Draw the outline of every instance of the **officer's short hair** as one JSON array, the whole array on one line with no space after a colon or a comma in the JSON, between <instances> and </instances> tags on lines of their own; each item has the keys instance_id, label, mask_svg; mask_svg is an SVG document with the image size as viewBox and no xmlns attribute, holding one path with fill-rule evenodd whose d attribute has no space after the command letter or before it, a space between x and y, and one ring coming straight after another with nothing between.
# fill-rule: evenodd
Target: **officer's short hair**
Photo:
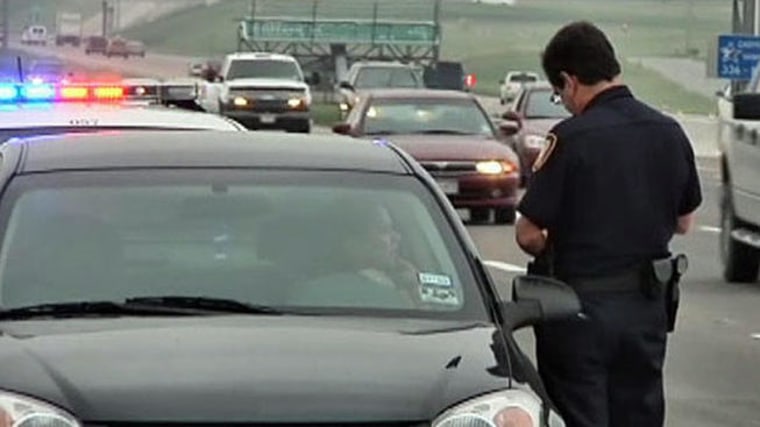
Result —
<instances>
[{"instance_id":1,"label":"officer's short hair","mask_svg":"<svg viewBox=\"0 0 760 427\"><path fill-rule=\"evenodd\" d=\"M542 54L542 65L547 78L554 87L563 88L564 82L559 74L563 71L577 77L582 84L592 85L604 80L608 81L620 74L621 69L612 45L602 31L594 25L586 21L578 21L569 24L560 29L549 42Z\"/></svg>"}]
</instances>

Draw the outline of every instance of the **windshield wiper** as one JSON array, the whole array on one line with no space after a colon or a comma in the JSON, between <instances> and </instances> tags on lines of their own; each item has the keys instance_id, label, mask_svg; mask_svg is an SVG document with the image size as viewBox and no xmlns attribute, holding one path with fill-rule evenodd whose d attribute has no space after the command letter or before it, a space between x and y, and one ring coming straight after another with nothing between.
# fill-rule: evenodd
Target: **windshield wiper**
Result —
<instances>
[{"instance_id":1,"label":"windshield wiper","mask_svg":"<svg viewBox=\"0 0 760 427\"><path fill-rule=\"evenodd\" d=\"M433 129L427 130L422 130L413 132L413 133L418 134L443 135L470 135L477 134L474 132L470 132L458 130Z\"/></svg>"},{"instance_id":2,"label":"windshield wiper","mask_svg":"<svg viewBox=\"0 0 760 427\"><path fill-rule=\"evenodd\" d=\"M165 308L199 310L214 312L250 314L258 314L281 315L286 313L271 306L251 304L231 299L205 297L183 296L147 296L143 297L128 298L125 302L130 305L134 305L144 307L161 307Z\"/></svg>"},{"instance_id":3,"label":"windshield wiper","mask_svg":"<svg viewBox=\"0 0 760 427\"><path fill-rule=\"evenodd\" d=\"M363 134L369 136L380 135L391 135L396 134L399 132L391 131L372 131L370 132L366 132Z\"/></svg>"},{"instance_id":4,"label":"windshield wiper","mask_svg":"<svg viewBox=\"0 0 760 427\"><path fill-rule=\"evenodd\" d=\"M83 301L81 302L51 303L25 306L11 309L0 310L0 320L37 318L44 317L62 318L71 317L83 317L100 316L105 317L123 315L145 316L156 315L187 315L198 314L185 310L181 310L155 306L146 306L108 301Z\"/></svg>"}]
</instances>

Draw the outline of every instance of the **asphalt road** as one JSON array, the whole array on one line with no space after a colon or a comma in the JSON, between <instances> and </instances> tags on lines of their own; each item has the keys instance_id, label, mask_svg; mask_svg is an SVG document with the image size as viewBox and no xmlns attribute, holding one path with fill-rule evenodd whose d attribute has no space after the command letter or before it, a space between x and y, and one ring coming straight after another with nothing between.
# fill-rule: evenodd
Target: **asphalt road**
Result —
<instances>
[{"instance_id":1,"label":"asphalt road","mask_svg":"<svg viewBox=\"0 0 760 427\"><path fill-rule=\"evenodd\" d=\"M760 309L760 285L730 285L721 280L718 250L717 174L714 158L714 123L707 117L677 117L691 136L700 159L700 167L705 201L697 216L697 227L690 235L674 238L674 249L689 254L691 266L682 284L682 306L676 332L671 335L666 367L667 425L678 427L723 427L760 426ZM527 261L514 242L513 226L468 225L468 229L499 283L504 296L508 296L510 280L522 271ZM59 49L30 48L34 54L53 54L82 67L117 70L127 75L144 75L164 77L183 76L189 58L149 54L146 58L110 59L99 56L87 56L73 48ZM532 333L529 329L517 333L520 342L530 355L533 351ZM493 114L502 109L493 98L483 98L483 102Z\"/></svg>"}]
</instances>

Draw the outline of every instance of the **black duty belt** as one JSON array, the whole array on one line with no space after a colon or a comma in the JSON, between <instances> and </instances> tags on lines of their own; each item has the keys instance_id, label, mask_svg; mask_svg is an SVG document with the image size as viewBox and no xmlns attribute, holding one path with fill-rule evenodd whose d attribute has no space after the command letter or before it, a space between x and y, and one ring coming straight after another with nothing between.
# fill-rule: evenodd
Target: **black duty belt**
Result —
<instances>
[{"instance_id":1,"label":"black duty belt","mask_svg":"<svg viewBox=\"0 0 760 427\"><path fill-rule=\"evenodd\" d=\"M643 273L641 268L635 268L622 273L602 277L566 279L565 282L578 292L619 292L640 291Z\"/></svg>"}]
</instances>

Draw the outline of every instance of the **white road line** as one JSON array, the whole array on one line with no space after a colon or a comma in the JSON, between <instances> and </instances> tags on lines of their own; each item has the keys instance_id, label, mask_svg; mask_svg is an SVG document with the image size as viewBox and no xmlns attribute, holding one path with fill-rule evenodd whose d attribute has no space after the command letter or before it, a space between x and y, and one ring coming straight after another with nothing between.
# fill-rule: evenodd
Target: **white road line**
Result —
<instances>
[{"instance_id":1,"label":"white road line","mask_svg":"<svg viewBox=\"0 0 760 427\"><path fill-rule=\"evenodd\" d=\"M712 233L719 233L721 232L721 228L720 227L706 226L699 226L698 228L700 231Z\"/></svg>"},{"instance_id":2,"label":"white road line","mask_svg":"<svg viewBox=\"0 0 760 427\"><path fill-rule=\"evenodd\" d=\"M491 260L487 260L483 262L485 265L501 270L512 273L525 273L526 269L523 267L499 261Z\"/></svg>"}]
</instances>

